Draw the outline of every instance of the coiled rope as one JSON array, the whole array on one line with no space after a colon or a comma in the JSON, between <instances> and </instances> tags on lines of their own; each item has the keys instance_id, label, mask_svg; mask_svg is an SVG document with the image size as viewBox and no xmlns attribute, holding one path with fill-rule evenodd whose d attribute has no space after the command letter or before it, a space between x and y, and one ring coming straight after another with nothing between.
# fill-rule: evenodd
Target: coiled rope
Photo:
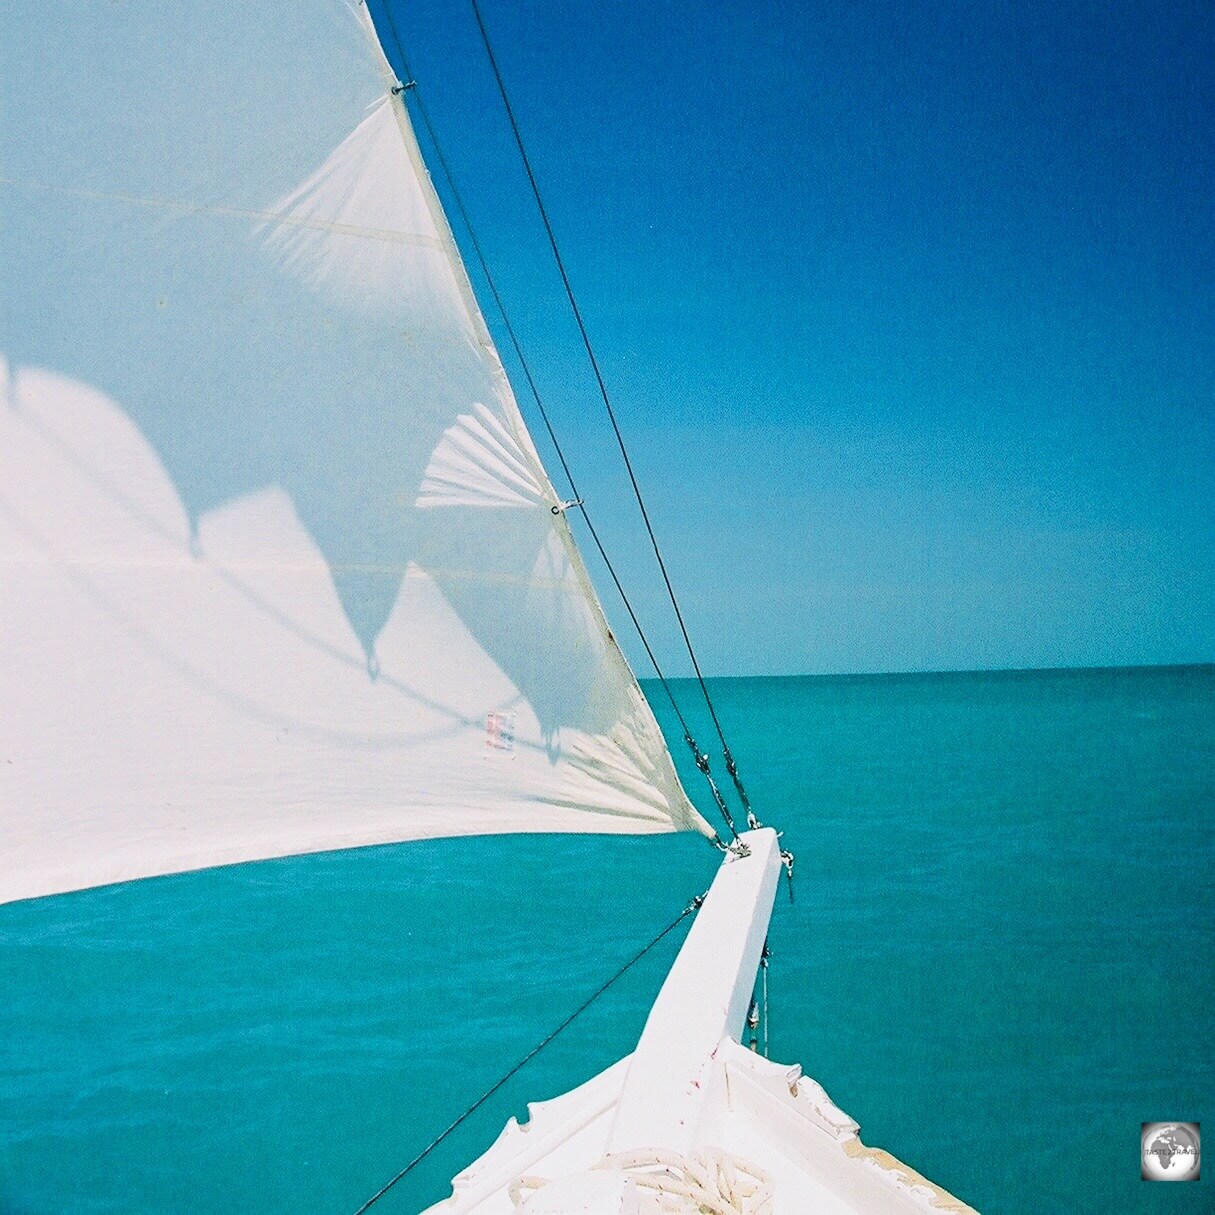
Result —
<instances>
[{"instance_id":1,"label":"coiled rope","mask_svg":"<svg viewBox=\"0 0 1215 1215\"><path fill-rule=\"evenodd\" d=\"M772 1178L764 1169L720 1148L712 1147L687 1154L666 1151L646 1150L606 1155L592 1167L594 1171L615 1170L629 1177L639 1192L639 1215L773 1215L775 1194ZM523 1175L510 1185L509 1194L517 1212L535 1192L549 1184L549 1179Z\"/></svg>"}]
</instances>

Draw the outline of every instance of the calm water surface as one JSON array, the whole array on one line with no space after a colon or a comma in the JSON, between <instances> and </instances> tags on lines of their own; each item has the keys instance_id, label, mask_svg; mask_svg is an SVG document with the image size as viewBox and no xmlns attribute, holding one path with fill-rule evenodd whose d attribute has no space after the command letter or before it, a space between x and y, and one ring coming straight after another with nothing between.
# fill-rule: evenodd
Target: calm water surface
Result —
<instances>
[{"instance_id":1,"label":"calm water surface","mask_svg":"<svg viewBox=\"0 0 1215 1215\"><path fill-rule=\"evenodd\" d=\"M1215 1175L1184 1186L1139 1181L1139 1123L1165 1119L1202 1120L1215 1137L1215 668L718 680L713 687L755 803L799 855L795 904L780 896L772 931L772 1053L802 1064L861 1125L863 1133L985 1212L1215 1212ZM0 908L0 1212L350 1212L712 879L716 857L699 839L523 838L426 843L244 866ZM584 1079L631 1048L675 949L674 940L628 977L377 1206L382 1214L415 1212L446 1194L450 1176L490 1143L507 1117Z\"/></svg>"}]
</instances>

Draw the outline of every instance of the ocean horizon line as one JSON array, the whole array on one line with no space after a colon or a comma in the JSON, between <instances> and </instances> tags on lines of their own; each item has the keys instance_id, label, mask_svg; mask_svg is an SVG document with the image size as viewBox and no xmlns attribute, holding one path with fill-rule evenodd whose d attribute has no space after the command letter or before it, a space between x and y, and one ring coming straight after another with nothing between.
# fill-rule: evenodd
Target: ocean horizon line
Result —
<instances>
[{"instance_id":1,"label":"ocean horizon line","mask_svg":"<svg viewBox=\"0 0 1215 1215\"><path fill-rule=\"evenodd\" d=\"M1090 664L1012 667L934 668L861 671L829 671L790 673L730 674L706 674L704 679L713 681L806 680L892 679L929 677L951 677L1007 675L1074 674L1199 671L1215 669L1215 659L1186 662ZM667 675L667 683L697 683L696 675ZM659 678L651 676L637 676L641 685L660 684Z\"/></svg>"}]
</instances>

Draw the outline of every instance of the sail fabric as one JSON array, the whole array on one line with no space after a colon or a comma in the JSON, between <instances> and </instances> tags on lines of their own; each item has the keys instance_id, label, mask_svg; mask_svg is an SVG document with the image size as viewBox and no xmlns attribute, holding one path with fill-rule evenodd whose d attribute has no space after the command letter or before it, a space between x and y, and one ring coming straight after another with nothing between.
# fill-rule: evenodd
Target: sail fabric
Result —
<instances>
[{"instance_id":1,"label":"sail fabric","mask_svg":"<svg viewBox=\"0 0 1215 1215\"><path fill-rule=\"evenodd\" d=\"M684 795L657 724L608 627L486 329L367 14L338 0L146 6L68 2L24 11L3 40L3 145L0 163L4 301L0 377L0 902L250 859L419 838L495 832L711 832Z\"/></svg>"}]
</instances>

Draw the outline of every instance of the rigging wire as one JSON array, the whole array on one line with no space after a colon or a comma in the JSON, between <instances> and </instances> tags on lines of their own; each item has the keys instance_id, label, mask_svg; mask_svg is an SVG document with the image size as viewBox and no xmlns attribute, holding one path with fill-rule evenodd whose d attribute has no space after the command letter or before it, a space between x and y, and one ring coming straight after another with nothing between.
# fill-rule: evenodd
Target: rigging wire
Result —
<instances>
[{"instance_id":1,"label":"rigging wire","mask_svg":"<svg viewBox=\"0 0 1215 1215\"><path fill-rule=\"evenodd\" d=\"M394 92L410 97L434 150L437 161L471 244L483 275L567 481L574 500L568 505L579 509L595 546L607 570L683 731L685 741L694 755L698 770L705 776L715 803L732 837L737 840L738 830L724 798L711 773L707 755L701 752L647 636L578 490L574 476L500 293L465 203L411 70L390 4L383 9L394 42L398 60L407 78ZM726 763L738 789L751 826L757 825L727 749ZM708 694L702 678L701 685L707 700Z\"/></svg>"},{"instance_id":2,"label":"rigging wire","mask_svg":"<svg viewBox=\"0 0 1215 1215\"><path fill-rule=\"evenodd\" d=\"M641 491L605 381L558 245L555 232L539 188L488 32L478 0L469 0L525 170L529 181L567 297L613 430L646 529L700 688L722 746L726 767L747 814L748 826L753 827L760 825L753 811L703 675ZM689 734L686 739L697 756L697 766L704 772L702 759L708 761L696 748Z\"/></svg>"},{"instance_id":3,"label":"rigging wire","mask_svg":"<svg viewBox=\"0 0 1215 1215\"><path fill-rule=\"evenodd\" d=\"M769 1006L768 973L771 955L767 939L766 938L761 955L761 959L763 1023L763 1054L765 1058L769 1058Z\"/></svg>"},{"instance_id":4,"label":"rigging wire","mask_svg":"<svg viewBox=\"0 0 1215 1215\"><path fill-rule=\"evenodd\" d=\"M353 1215L363 1215L420 1163L469 1117L580 1016L626 973L639 962L689 916L703 905L706 895L700 894L691 900L679 915L627 961L577 1008L442 1131L396 1174L357 1209Z\"/></svg>"}]
</instances>

